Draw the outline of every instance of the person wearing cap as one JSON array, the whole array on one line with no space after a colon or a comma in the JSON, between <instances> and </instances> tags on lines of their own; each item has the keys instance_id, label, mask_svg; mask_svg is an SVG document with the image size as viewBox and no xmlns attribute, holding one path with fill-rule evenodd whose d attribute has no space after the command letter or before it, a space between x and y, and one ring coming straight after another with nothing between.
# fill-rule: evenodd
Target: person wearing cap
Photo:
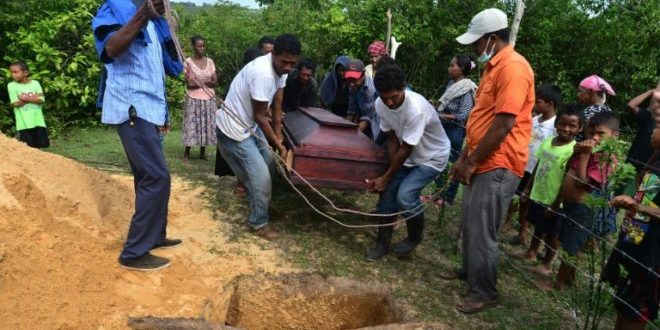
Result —
<instances>
[{"instance_id":1,"label":"person wearing cap","mask_svg":"<svg viewBox=\"0 0 660 330\"><path fill-rule=\"evenodd\" d=\"M446 168L450 152L450 142L435 110L425 97L407 89L403 70L395 63L380 66L374 80L376 88L380 96L375 102L375 108L381 120L380 127L386 136L389 161L386 171L378 178L366 180L368 190L380 193L376 212L384 215L402 212L401 217L406 219L407 237L389 248L396 216L381 216L376 245L367 252L367 260L372 261L380 260L390 251L398 257L408 257L423 239L424 221L424 213L419 199L421 190Z\"/></svg>"},{"instance_id":2,"label":"person wearing cap","mask_svg":"<svg viewBox=\"0 0 660 330\"><path fill-rule=\"evenodd\" d=\"M365 67L362 61L358 59L353 59L349 64L344 74L346 80L350 88L349 102L346 119L353 122L357 120L358 124L358 130L376 140L380 132L380 121L374 109L374 102L378 96L372 78L366 76Z\"/></svg>"},{"instance_id":3,"label":"person wearing cap","mask_svg":"<svg viewBox=\"0 0 660 330\"><path fill-rule=\"evenodd\" d=\"M370 44L367 51L370 60L370 64L365 67L365 72L367 76L373 79L375 75L378 62L380 58L388 56L386 47L383 41L376 40Z\"/></svg>"},{"instance_id":4,"label":"person wearing cap","mask_svg":"<svg viewBox=\"0 0 660 330\"><path fill-rule=\"evenodd\" d=\"M583 115L584 113L585 125L592 116L600 112L608 111L612 111L610 107L605 104L606 100L606 94L614 96L615 92L609 83L602 78L596 75L592 75L582 80L579 85L577 98L580 103L587 106L584 110ZM585 138L581 135L577 140L582 140Z\"/></svg>"},{"instance_id":5,"label":"person wearing cap","mask_svg":"<svg viewBox=\"0 0 660 330\"><path fill-rule=\"evenodd\" d=\"M327 109L336 115L342 117L346 117L346 112L348 107L349 91L349 87L344 77L344 72L350 61L348 56L343 55L336 58L334 67L331 71L327 73L320 87L320 96Z\"/></svg>"},{"instance_id":6,"label":"person wearing cap","mask_svg":"<svg viewBox=\"0 0 660 330\"><path fill-rule=\"evenodd\" d=\"M497 239L497 232L525 169L528 157L532 126L532 111L535 100L534 73L527 60L513 49L509 42L509 31L506 13L491 7L480 12L470 22L467 32L456 39L459 43L472 46L484 70L477 92L475 105L469 116L466 129L467 145L452 168L452 177L464 185L461 215L463 244L462 267L456 271L441 276L446 279L467 279L468 295L456 308L463 313L475 313L496 305L498 297L496 285L499 253Z\"/></svg>"}]
</instances>

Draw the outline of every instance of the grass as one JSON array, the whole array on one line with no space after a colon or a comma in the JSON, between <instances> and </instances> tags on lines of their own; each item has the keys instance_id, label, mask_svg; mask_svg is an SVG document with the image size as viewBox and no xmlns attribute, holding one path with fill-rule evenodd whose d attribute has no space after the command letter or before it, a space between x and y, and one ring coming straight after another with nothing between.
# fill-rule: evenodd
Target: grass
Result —
<instances>
[{"instance_id":1,"label":"grass","mask_svg":"<svg viewBox=\"0 0 660 330\"><path fill-rule=\"evenodd\" d=\"M283 236L273 243L261 243L264 249L276 246L283 251L284 257L299 268L328 275L354 278L366 282L378 281L391 285L394 297L404 308L406 319L441 322L458 329L561 329L574 328L574 293L548 293L537 288L532 281L538 279L525 270L529 265L522 261L509 258L506 252L513 248L502 244L498 284L501 297L499 307L471 316L462 315L453 308L465 292L464 282L443 280L437 275L459 265L460 259L455 250L460 212L460 202L444 211L441 217L435 209L426 210L425 239L411 259L403 260L388 256L382 262L372 263L365 260L364 253L375 241L375 230L367 229L355 230L342 227L318 215L280 178L275 180L272 203L271 226ZM183 153L179 131L173 131L164 140L164 149L172 175L181 177L195 185L207 187L207 206L223 211L224 217L216 220L233 224L230 235L232 240L258 242L244 224L248 211L247 203L233 194L235 180L232 176L219 178L213 175L215 148L206 151L210 161L197 160L198 148L193 149L190 164L184 165L181 160ZM49 151L75 159L102 170L129 172L129 168L116 132L109 128L77 129L54 140ZM375 207L377 196L365 193L322 190L338 205L369 211ZM312 196L312 202L328 213L348 223L375 223L375 219L340 214L330 209L320 198ZM605 294L606 316L600 328L612 328L614 311L611 306L611 297ZM578 298L584 301L588 284L581 280L577 292ZM403 237L406 229L402 228L396 232L395 240ZM578 316L585 311L582 305L578 309ZM302 189L309 196L311 191Z\"/></svg>"}]
</instances>

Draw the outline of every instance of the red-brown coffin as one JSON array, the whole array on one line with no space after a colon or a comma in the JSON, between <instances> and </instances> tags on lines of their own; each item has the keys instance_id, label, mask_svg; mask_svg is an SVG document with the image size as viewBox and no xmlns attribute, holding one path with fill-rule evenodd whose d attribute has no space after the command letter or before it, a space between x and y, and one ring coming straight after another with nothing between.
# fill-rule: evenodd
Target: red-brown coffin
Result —
<instances>
[{"instance_id":1,"label":"red-brown coffin","mask_svg":"<svg viewBox=\"0 0 660 330\"><path fill-rule=\"evenodd\" d=\"M285 137L293 153L292 168L315 186L352 190L362 190L366 189L365 179L373 179L383 174L386 169L387 162L384 151L369 138L357 130L357 125L323 109L317 108L299 108L298 110L286 113L283 122ZM303 183L300 178L291 171L290 176L293 182L299 184Z\"/></svg>"}]
</instances>

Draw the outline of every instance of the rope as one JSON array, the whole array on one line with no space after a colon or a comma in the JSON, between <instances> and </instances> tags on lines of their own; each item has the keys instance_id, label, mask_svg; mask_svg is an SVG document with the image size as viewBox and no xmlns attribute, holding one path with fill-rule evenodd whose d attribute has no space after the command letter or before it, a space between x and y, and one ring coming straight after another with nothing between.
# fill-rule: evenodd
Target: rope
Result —
<instances>
[{"instance_id":1,"label":"rope","mask_svg":"<svg viewBox=\"0 0 660 330\"><path fill-rule=\"evenodd\" d=\"M430 202L424 202L412 209L386 214L365 212L348 208L337 207L335 203L307 180L298 172L293 168L288 171L299 177L304 184L325 201L335 210L344 213L373 217L391 217L409 213L417 214L420 208L425 210ZM252 136L266 145L275 156L275 159L279 162L286 164L286 160L281 157L269 144L267 140L258 135L251 129L252 127L243 121L233 110L229 108L225 102L214 93L192 73L190 77L208 96L214 99L219 106L219 110L225 111L228 115L242 127L250 132ZM183 64L185 57L176 34L174 27L178 27L178 22L174 21L175 14L170 14L173 12L169 0L163 0L165 8L165 15L169 25L178 57ZM309 200L290 180L285 171L284 178L299 195L319 214L341 225L351 228L379 227L384 225L366 225L355 227L352 225L347 225L312 206ZM146 0L151 11L153 7L153 0ZM443 191L439 190L434 193L434 197ZM411 216L404 219L403 221L410 220ZM153 8L152 14L158 15ZM385 226L393 225L397 222L390 224L386 224ZM279 166L282 164L276 162ZM447 188L448 184L443 189Z\"/></svg>"},{"instance_id":2,"label":"rope","mask_svg":"<svg viewBox=\"0 0 660 330\"><path fill-rule=\"evenodd\" d=\"M597 278L580 269L576 264L571 262L567 259L561 257L561 255L557 249L553 249L549 244L545 244L546 249L552 250L561 261L564 262L572 267L577 271L584 277L597 283L602 283L599 278ZM613 291L606 286L601 286L604 292L606 292L612 296L615 299L619 301L635 312L636 314L646 320L646 317L638 310L621 298ZM530 235L538 239L542 242L545 242L545 240L533 234L533 232L528 228L527 230ZM507 256L506 261L515 269L521 273L525 273L513 265L513 264ZM659 328L652 322L648 322L647 324L651 325L655 329ZM511 245L507 243L502 244L511 249ZM530 278L530 281L534 282ZM528 278L527 276L524 277Z\"/></svg>"}]
</instances>

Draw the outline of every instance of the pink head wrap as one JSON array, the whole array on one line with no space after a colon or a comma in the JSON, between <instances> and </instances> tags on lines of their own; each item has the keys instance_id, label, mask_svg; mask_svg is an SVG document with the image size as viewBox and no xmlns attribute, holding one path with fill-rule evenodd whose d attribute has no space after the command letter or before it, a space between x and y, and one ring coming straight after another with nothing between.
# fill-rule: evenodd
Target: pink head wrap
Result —
<instances>
[{"instance_id":1,"label":"pink head wrap","mask_svg":"<svg viewBox=\"0 0 660 330\"><path fill-rule=\"evenodd\" d=\"M605 92L610 95L614 96L615 92L609 83L602 78L596 75L592 75L580 81L579 87L590 90L598 92Z\"/></svg>"},{"instance_id":2,"label":"pink head wrap","mask_svg":"<svg viewBox=\"0 0 660 330\"><path fill-rule=\"evenodd\" d=\"M369 45L368 49L368 53L370 56L373 55L382 55L380 56L387 55L387 53L386 48L384 42L379 40L376 40Z\"/></svg>"}]
</instances>

